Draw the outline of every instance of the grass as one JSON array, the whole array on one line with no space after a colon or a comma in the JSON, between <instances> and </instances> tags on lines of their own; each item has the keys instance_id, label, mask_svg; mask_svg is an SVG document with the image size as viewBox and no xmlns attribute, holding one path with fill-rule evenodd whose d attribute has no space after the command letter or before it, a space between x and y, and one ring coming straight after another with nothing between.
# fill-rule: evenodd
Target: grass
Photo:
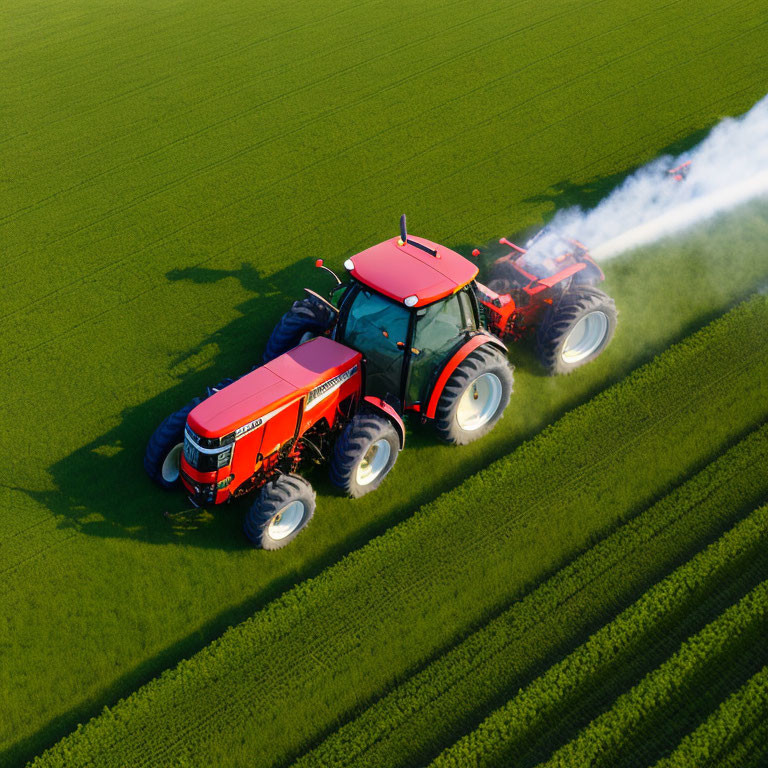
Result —
<instances>
[{"instance_id":1,"label":"grass","mask_svg":"<svg viewBox=\"0 0 768 768\"><path fill-rule=\"evenodd\" d=\"M310 576L511 449L564 412L723 310L767 277L761 247L768 231L761 207L609 268L609 287L622 311L619 334L606 357L568 380L543 379L526 349L516 351L518 392L503 424L483 443L451 453L417 428L385 492L355 504L335 497L319 475L320 511L310 531L286 552L271 556L247 550L239 530L242 508L201 515L185 514L182 499L160 495L140 473L144 442L160 419L205 386L258 361L268 329L303 285L321 282L308 265L319 254L338 267L346 255L394 232L398 214L407 210L413 230L461 249L540 222L560 203L594 201L630 169L664 151L687 146L724 115L741 113L763 94L767 33L756 1L655 1L641 8L624 0L492 3L360 2L188 2L118 3L113 0L8 0L2 26L4 86L0 192L4 279L0 288L0 430L0 533L1 763L19 764L95 712L199 648L301 579Z\"/></svg>"},{"instance_id":2,"label":"grass","mask_svg":"<svg viewBox=\"0 0 768 768\"><path fill-rule=\"evenodd\" d=\"M591 540L649 504L766 418L766 404L759 394L768 385L768 299L757 296L569 414L538 436L312 580L306 581L187 661L147 685L45 754L39 766L57 766L73 760L106 768L110 765L173 764L186 760L218 765L271 765L284 763L354 710L522 594L527 587L590 544ZM710 378L701 378L701 359L709 360Z\"/></svg>"},{"instance_id":3,"label":"grass","mask_svg":"<svg viewBox=\"0 0 768 768\"><path fill-rule=\"evenodd\" d=\"M691 614L706 613L722 588L723 576L740 582L750 569L758 570L760 582L687 640L673 655L618 698L571 741L555 752L544 764L547 768L562 768L575 765L614 766L637 763L638 751L649 752L648 738L634 744L636 733L666 715L678 728L690 714L699 711L706 699L693 694L692 688L714 687L713 674L725 680L739 673L741 667L759 660L758 671L765 662L764 636L768 623L768 584L764 549L768 532L768 509L763 507L662 581L650 588L640 599L531 684L433 762L434 768L507 766L512 758L519 762L526 748L554 717L572 717L575 709L609 678L622 677L631 659L650 657L654 644L666 645L677 622L690 622Z\"/></svg>"},{"instance_id":4,"label":"grass","mask_svg":"<svg viewBox=\"0 0 768 768\"><path fill-rule=\"evenodd\" d=\"M764 425L664 498L591 547L526 596L377 701L295 763L295 768L340 768L364 764L368 768L406 768L413 765L425 765L552 663L574 649L579 643L676 566L682 563L768 497L768 480L763 469L768 455L768 425ZM565 716L551 720L558 735L568 731ZM515 766L534 764L517 752Z\"/></svg>"}]
</instances>

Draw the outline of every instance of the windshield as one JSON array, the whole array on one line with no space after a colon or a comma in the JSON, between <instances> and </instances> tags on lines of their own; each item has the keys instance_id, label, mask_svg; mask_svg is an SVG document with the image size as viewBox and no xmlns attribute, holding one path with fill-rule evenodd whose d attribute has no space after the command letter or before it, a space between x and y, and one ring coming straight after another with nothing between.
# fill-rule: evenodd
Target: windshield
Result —
<instances>
[{"instance_id":1,"label":"windshield","mask_svg":"<svg viewBox=\"0 0 768 768\"><path fill-rule=\"evenodd\" d=\"M366 361L366 393L384 398L388 394L401 398L402 370L405 343L407 345L410 313L405 307L377 293L361 288L357 292L349 309L344 326L342 342L362 353Z\"/></svg>"}]
</instances>

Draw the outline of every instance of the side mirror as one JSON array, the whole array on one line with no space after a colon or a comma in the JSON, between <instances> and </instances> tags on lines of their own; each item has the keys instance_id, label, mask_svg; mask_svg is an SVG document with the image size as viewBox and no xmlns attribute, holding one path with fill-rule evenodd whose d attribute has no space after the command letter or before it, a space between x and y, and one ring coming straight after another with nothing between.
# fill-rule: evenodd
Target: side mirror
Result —
<instances>
[{"instance_id":1,"label":"side mirror","mask_svg":"<svg viewBox=\"0 0 768 768\"><path fill-rule=\"evenodd\" d=\"M336 281L337 286L341 285L342 282L338 276L330 269L324 266L324 262L323 259L317 259L315 262L315 267L322 269L326 271L333 276Z\"/></svg>"}]
</instances>

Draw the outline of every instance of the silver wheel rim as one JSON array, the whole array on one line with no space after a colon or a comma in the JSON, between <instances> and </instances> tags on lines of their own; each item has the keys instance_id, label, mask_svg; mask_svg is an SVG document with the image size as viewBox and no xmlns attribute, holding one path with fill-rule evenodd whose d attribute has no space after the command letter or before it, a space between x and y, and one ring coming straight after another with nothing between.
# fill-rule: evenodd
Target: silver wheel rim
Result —
<instances>
[{"instance_id":1,"label":"silver wheel rim","mask_svg":"<svg viewBox=\"0 0 768 768\"><path fill-rule=\"evenodd\" d=\"M162 465L161 472L162 479L167 483L174 483L179 479L180 473L180 461L184 443L180 443L173 447L166 457Z\"/></svg>"},{"instance_id":2,"label":"silver wheel rim","mask_svg":"<svg viewBox=\"0 0 768 768\"><path fill-rule=\"evenodd\" d=\"M462 395L456 413L457 422L460 428L466 431L474 431L485 425L493 418L497 411L502 397L502 385L500 379L494 373L484 373L471 382Z\"/></svg>"},{"instance_id":3,"label":"silver wheel rim","mask_svg":"<svg viewBox=\"0 0 768 768\"><path fill-rule=\"evenodd\" d=\"M570 364L579 362L590 356L601 346L608 332L608 318L602 311L595 311L587 314L580 319L572 329L568 335L563 346L562 357L563 361Z\"/></svg>"},{"instance_id":4,"label":"silver wheel rim","mask_svg":"<svg viewBox=\"0 0 768 768\"><path fill-rule=\"evenodd\" d=\"M357 484L363 486L369 484L381 475L386 468L391 454L391 447L387 439L382 438L371 444L363 458L359 464L356 473L356 480Z\"/></svg>"},{"instance_id":5,"label":"silver wheel rim","mask_svg":"<svg viewBox=\"0 0 768 768\"><path fill-rule=\"evenodd\" d=\"M277 513L272 519L268 527L268 535L275 540L282 540L294 532L300 525L304 517L305 509L303 502L297 500L288 504Z\"/></svg>"}]
</instances>

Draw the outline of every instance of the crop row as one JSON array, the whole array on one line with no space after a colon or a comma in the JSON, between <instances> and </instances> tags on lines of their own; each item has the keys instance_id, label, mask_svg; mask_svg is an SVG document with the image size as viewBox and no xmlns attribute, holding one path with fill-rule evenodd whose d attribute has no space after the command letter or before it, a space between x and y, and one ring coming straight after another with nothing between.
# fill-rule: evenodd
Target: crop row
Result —
<instances>
[{"instance_id":1,"label":"crop row","mask_svg":"<svg viewBox=\"0 0 768 768\"><path fill-rule=\"evenodd\" d=\"M517 751L526 738L561 709L563 702L580 691L587 690L644 649L655 636L660 635L710 594L724 578L754 558L768 542L768 506L759 509L714 543L646 592L642 597L563 660L553 666L466 736L440 755L433 763L434 768L508 765L511 746ZM764 628L768 610L768 582L761 582L755 589L684 645L680 652L623 697L603 716L594 721L579 737L554 755L548 764L548 768L578 765L601 765L612 758L610 750L618 747L633 727L701 665L717 654L721 654L743 634Z\"/></svg>"},{"instance_id":2,"label":"crop row","mask_svg":"<svg viewBox=\"0 0 768 768\"><path fill-rule=\"evenodd\" d=\"M519 764L521 768L539 766L601 716L614 702L669 659L690 637L694 636L768 576L768 562L757 555L744 561L690 609L662 627L622 663L587 688L574 692L560 718L551 721ZM625 768L651 765L665 754L751 676L765 661L764 650L751 635L740 642L740 649L730 649L726 656L711 656L700 665L697 672L682 686L639 721L612 750L606 750L609 760L595 760L595 767Z\"/></svg>"},{"instance_id":3,"label":"crop row","mask_svg":"<svg viewBox=\"0 0 768 768\"><path fill-rule=\"evenodd\" d=\"M608 711L595 718L575 739L556 752L546 764L546 768L558 768L580 764L613 768L636 760L640 756L650 762L678 739L669 738L671 734L686 732L706 714L711 703L723 701L723 690L732 693L734 682L750 675L767 660L764 640L768 626L768 581L764 580L739 602L694 636L687 640L679 651L644 678L635 686L618 697ZM763 562L762 577L767 576Z\"/></svg>"},{"instance_id":4,"label":"crop row","mask_svg":"<svg viewBox=\"0 0 768 768\"><path fill-rule=\"evenodd\" d=\"M364 759L366 766L393 767L425 763L518 689L531 670L559 652L578 644L577 638L616 613L637 595L736 521L737 517L768 498L768 476L763 469L768 463L768 425L763 425L687 482L578 557L529 594L376 703L297 762L296 768L340 768L355 765Z\"/></svg>"},{"instance_id":5,"label":"crop row","mask_svg":"<svg viewBox=\"0 0 768 768\"><path fill-rule=\"evenodd\" d=\"M654 768L695 768L722 757L734 747L736 754L730 753L744 765L748 756L739 754L739 740L745 736L750 737L754 730L762 724L764 730L768 729L768 666L765 666L748 680L738 691L724 701L710 717L680 743L672 753L658 762Z\"/></svg>"},{"instance_id":6,"label":"crop row","mask_svg":"<svg viewBox=\"0 0 768 768\"><path fill-rule=\"evenodd\" d=\"M575 555L599 535L648 504L721 451L722 444L734 440L766 419L768 404L761 395L768 387L768 298L755 297L565 417L518 450L479 473L317 577L303 583L184 662L94 719L37 760L37 766L94 765L167 765L192 756L198 763L267 765L288 760L396 680L509 603L556 564Z\"/></svg>"},{"instance_id":7,"label":"crop row","mask_svg":"<svg viewBox=\"0 0 768 768\"><path fill-rule=\"evenodd\" d=\"M761 721L741 735L737 742L729 749L728 753L721 756L717 763L718 768L764 768L768 761L768 712Z\"/></svg>"}]
</instances>

